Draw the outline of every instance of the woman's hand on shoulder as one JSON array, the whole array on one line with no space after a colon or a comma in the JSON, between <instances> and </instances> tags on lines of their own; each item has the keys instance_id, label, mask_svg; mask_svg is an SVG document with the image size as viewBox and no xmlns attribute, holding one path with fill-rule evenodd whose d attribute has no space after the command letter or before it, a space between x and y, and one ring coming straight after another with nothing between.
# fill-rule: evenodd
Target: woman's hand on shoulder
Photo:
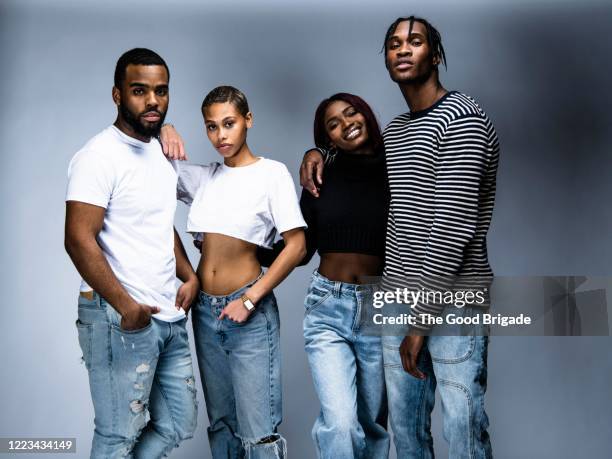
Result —
<instances>
[{"instance_id":1,"label":"woman's hand on shoulder","mask_svg":"<svg viewBox=\"0 0 612 459\"><path fill-rule=\"evenodd\" d=\"M159 138L164 155L171 160L187 160L188 158L184 146L183 140L172 124L164 124L161 129Z\"/></svg>"}]
</instances>

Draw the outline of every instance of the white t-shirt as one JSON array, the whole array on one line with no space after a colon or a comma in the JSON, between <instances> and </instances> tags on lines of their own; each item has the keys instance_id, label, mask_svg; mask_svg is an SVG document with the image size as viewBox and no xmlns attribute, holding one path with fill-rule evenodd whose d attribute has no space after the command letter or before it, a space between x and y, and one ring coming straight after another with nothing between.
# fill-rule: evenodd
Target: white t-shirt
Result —
<instances>
[{"instance_id":1,"label":"white t-shirt","mask_svg":"<svg viewBox=\"0 0 612 459\"><path fill-rule=\"evenodd\" d=\"M248 166L232 167L217 163L206 165L178 164L179 177L177 191L178 199L191 205L186 230L193 233L218 233L247 241L262 247L271 248L277 234L293 229L307 226L301 213L293 181L289 172L283 163L265 158L261 158Z\"/></svg>"},{"instance_id":2,"label":"white t-shirt","mask_svg":"<svg viewBox=\"0 0 612 459\"><path fill-rule=\"evenodd\" d=\"M184 318L184 312L175 308L176 288L176 266L174 252L174 217L176 206L177 173L172 164L164 156L158 141L143 142L126 135L114 126L110 126L94 137L72 158L68 170L68 182L66 201L78 201L106 208L104 223L97 240L115 276L135 301L143 304L160 307L162 311L154 316L158 319L171 322ZM84 280L80 291L92 290Z\"/></svg>"}]
</instances>

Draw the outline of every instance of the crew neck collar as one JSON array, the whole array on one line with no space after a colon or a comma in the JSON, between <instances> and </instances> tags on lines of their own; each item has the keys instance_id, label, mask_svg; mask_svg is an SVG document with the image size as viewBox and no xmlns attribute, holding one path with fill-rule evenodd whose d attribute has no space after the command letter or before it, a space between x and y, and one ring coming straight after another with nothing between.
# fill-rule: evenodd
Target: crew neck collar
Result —
<instances>
[{"instance_id":1,"label":"crew neck collar","mask_svg":"<svg viewBox=\"0 0 612 459\"><path fill-rule=\"evenodd\" d=\"M410 114L410 119L415 119L420 118L428 114L434 110L439 106L450 96L458 92L453 90L449 91L439 99L439 100L429 107L425 109L417 111L413 111L409 112Z\"/></svg>"},{"instance_id":2,"label":"crew neck collar","mask_svg":"<svg viewBox=\"0 0 612 459\"><path fill-rule=\"evenodd\" d=\"M265 158L261 156L257 156L258 160L246 165L242 166L230 166L226 165L223 161L222 166L224 170L232 171L241 170L246 170L252 168L257 165L261 163L265 160Z\"/></svg>"},{"instance_id":3,"label":"crew neck collar","mask_svg":"<svg viewBox=\"0 0 612 459\"><path fill-rule=\"evenodd\" d=\"M145 142L130 136L126 134L113 124L110 127L115 133L117 135L125 142L131 145L141 148L146 148L150 146L153 139L152 137L149 142Z\"/></svg>"}]
</instances>

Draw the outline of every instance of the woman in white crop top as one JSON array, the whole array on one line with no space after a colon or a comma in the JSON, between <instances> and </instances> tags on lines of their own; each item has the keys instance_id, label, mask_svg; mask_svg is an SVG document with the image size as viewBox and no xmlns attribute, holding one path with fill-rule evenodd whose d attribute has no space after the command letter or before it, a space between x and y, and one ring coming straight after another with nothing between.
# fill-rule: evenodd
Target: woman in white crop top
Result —
<instances>
[{"instance_id":1,"label":"woman in white crop top","mask_svg":"<svg viewBox=\"0 0 612 459\"><path fill-rule=\"evenodd\" d=\"M302 217L292 178L284 164L254 155L246 142L247 131L254 121L243 93L233 87L221 86L209 92L202 105L206 132L211 143L223 158L222 162L202 166L179 163L178 199L191 205L186 229L201 240L202 253L197 272L203 291L193 309L193 323L198 361L210 424L208 431L213 457L242 457L252 449L257 449L256 457L278 457L275 452L285 450L285 440L276 432L281 419L280 343L278 310L272 290L293 270L306 254L304 231L306 224ZM257 246L270 248L278 233L285 240L285 248L264 274L256 256Z\"/></svg>"}]
</instances>

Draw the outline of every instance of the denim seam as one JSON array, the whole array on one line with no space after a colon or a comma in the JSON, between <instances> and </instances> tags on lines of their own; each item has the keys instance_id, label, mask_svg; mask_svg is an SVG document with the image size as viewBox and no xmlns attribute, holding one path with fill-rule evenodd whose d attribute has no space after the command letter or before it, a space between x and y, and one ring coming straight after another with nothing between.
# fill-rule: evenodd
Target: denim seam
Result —
<instances>
[{"instance_id":1,"label":"denim seam","mask_svg":"<svg viewBox=\"0 0 612 459\"><path fill-rule=\"evenodd\" d=\"M274 424L273 417L273 408L274 404L273 393L273 377L272 379L273 370L272 366L273 364L272 347L271 328L271 324L267 313L265 309L262 309L263 314L266 321L266 325L268 346L268 354L269 362L268 375L269 381L268 385L269 393L269 412L271 423Z\"/></svg>"},{"instance_id":2,"label":"denim seam","mask_svg":"<svg viewBox=\"0 0 612 459\"><path fill-rule=\"evenodd\" d=\"M305 311L305 315L307 315L315 309L322 305L333 293L332 291L329 291L318 301L313 305L311 306L307 306Z\"/></svg>"},{"instance_id":3,"label":"denim seam","mask_svg":"<svg viewBox=\"0 0 612 459\"><path fill-rule=\"evenodd\" d=\"M160 393L162 397L170 415L170 419L172 420L172 425L174 433L177 434L176 421L172 411L169 406L167 397L165 392L161 383L162 382L158 380L158 385ZM176 443L176 440L173 442Z\"/></svg>"},{"instance_id":4,"label":"denim seam","mask_svg":"<svg viewBox=\"0 0 612 459\"><path fill-rule=\"evenodd\" d=\"M314 431L314 436L317 453L317 457L320 459L323 457L319 439L316 431ZM320 413L321 418L323 415L322 410Z\"/></svg>"},{"instance_id":5,"label":"denim seam","mask_svg":"<svg viewBox=\"0 0 612 459\"><path fill-rule=\"evenodd\" d=\"M385 368L396 369L402 368L402 365L400 364L393 364L389 363L391 364L384 364L384 366Z\"/></svg>"},{"instance_id":6,"label":"denim seam","mask_svg":"<svg viewBox=\"0 0 612 459\"><path fill-rule=\"evenodd\" d=\"M137 335L141 333L144 333L151 328L152 328L153 322L153 318L151 318L151 320L148 325L147 325L143 328L138 329L134 330L125 330L120 327L122 326L118 326L113 324L109 325L119 333L119 334L129 336L133 336Z\"/></svg>"},{"instance_id":7,"label":"denim seam","mask_svg":"<svg viewBox=\"0 0 612 459\"><path fill-rule=\"evenodd\" d=\"M456 382L444 379L438 379L439 383L442 385L450 386L460 390L464 393L468 402L468 424L469 428L468 443L469 448L470 458L475 458L474 446L473 429L472 430L473 422L473 400L470 393L468 388L465 386Z\"/></svg>"},{"instance_id":8,"label":"denim seam","mask_svg":"<svg viewBox=\"0 0 612 459\"><path fill-rule=\"evenodd\" d=\"M91 369L91 362L93 339L93 324L88 324L84 323L77 319L76 323L77 329L77 333L79 334L83 333L79 330L82 329L87 332L87 343L86 352L81 349L83 354L83 361L87 370Z\"/></svg>"},{"instance_id":9,"label":"denim seam","mask_svg":"<svg viewBox=\"0 0 612 459\"><path fill-rule=\"evenodd\" d=\"M420 430L422 415L423 408L425 399L424 394L426 387L424 384L422 389L419 394L419 405L422 409L417 410L416 416L415 431L414 433L415 437L421 440ZM423 459L425 456L424 448L421 451L421 458Z\"/></svg>"},{"instance_id":10,"label":"denim seam","mask_svg":"<svg viewBox=\"0 0 612 459\"><path fill-rule=\"evenodd\" d=\"M470 336L470 347L467 353L463 356L457 358L451 359L440 358L436 358L432 355L431 357L433 362L445 364L456 364L464 362L470 359L474 353L475 349L475 341L474 336Z\"/></svg>"},{"instance_id":11,"label":"denim seam","mask_svg":"<svg viewBox=\"0 0 612 459\"><path fill-rule=\"evenodd\" d=\"M402 368L402 364L392 363L387 363L387 359L383 359L383 368L394 368L392 369ZM394 353L399 353L399 347L388 344L382 344L383 351L383 355L384 355L384 349L390 350L396 352Z\"/></svg>"},{"instance_id":12,"label":"denim seam","mask_svg":"<svg viewBox=\"0 0 612 459\"><path fill-rule=\"evenodd\" d=\"M358 294L355 294L356 305L355 312L353 319L353 323L351 329L351 330L353 334L353 340L356 340L356 335L360 328L361 310L362 305L360 297Z\"/></svg>"},{"instance_id":13,"label":"denim seam","mask_svg":"<svg viewBox=\"0 0 612 459\"><path fill-rule=\"evenodd\" d=\"M113 362L112 339L112 332L111 323L107 315L106 317L108 322L107 325L107 343L108 355L107 364L109 368L109 374L112 397L112 416L111 421L112 431L115 432L116 430L116 424L118 416L118 400L116 396L117 392L117 388L115 379L114 375Z\"/></svg>"}]
</instances>

